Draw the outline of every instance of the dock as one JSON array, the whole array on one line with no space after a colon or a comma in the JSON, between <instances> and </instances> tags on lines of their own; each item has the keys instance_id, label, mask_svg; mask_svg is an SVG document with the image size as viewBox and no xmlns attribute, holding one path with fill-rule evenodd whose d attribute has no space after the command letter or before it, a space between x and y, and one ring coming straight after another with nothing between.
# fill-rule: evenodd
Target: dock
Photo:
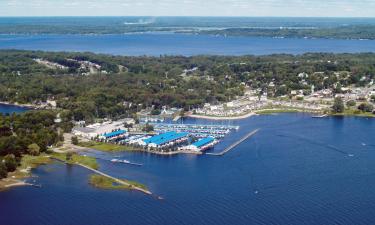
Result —
<instances>
[{"instance_id":1,"label":"dock","mask_svg":"<svg viewBox=\"0 0 375 225\"><path fill-rule=\"evenodd\" d=\"M249 133L243 137L239 140L234 143L225 149L221 152L219 153L206 153L206 155L221 156L225 155L228 152L243 142L257 133L260 129L257 129Z\"/></svg>"},{"instance_id":2,"label":"dock","mask_svg":"<svg viewBox=\"0 0 375 225\"><path fill-rule=\"evenodd\" d=\"M198 124L175 124L159 123L155 123L151 125L153 125L156 132L161 133L172 131L181 132L187 132L197 137L202 138L209 137L207 136L218 138L216 139L220 139L222 138L226 135L232 130L238 130L240 126L220 125Z\"/></svg>"}]
</instances>

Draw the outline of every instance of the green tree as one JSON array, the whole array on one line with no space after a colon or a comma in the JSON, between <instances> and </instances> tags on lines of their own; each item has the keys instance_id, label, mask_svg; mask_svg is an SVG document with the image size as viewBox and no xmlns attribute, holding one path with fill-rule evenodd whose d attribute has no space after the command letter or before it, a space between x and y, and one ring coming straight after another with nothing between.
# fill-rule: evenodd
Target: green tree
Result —
<instances>
[{"instance_id":1,"label":"green tree","mask_svg":"<svg viewBox=\"0 0 375 225\"><path fill-rule=\"evenodd\" d=\"M18 163L16 157L12 154L8 154L10 155L7 155L3 158L4 162L4 164L8 172L12 172L15 171L18 165Z\"/></svg>"},{"instance_id":2,"label":"green tree","mask_svg":"<svg viewBox=\"0 0 375 225\"><path fill-rule=\"evenodd\" d=\"M147 123L143 128L142 130L145 132L150 132L154 131L154 127L151 125Z\"/></svg>"},{"instance_id":3,"label":"green tree","mask_svg":"<svg viewBox=\"0 0 375 225\"><path fill-rule=\"evenodd\" d=\"M72 160L73 156L73 153L71 152L67 152L66 155L66 160L68 161Z\"/></svg>"},{"instance_id":4,"label":"green tree","mask_svg":"<svg viewBox=\"0 0 375 225\"><path fill-rule=\"evenodd\" d=\"M8 177L7 176L7 169L3 162L2 161L1 159L0 164L0 179Z\"/></svg>"},{"instance_id":5,"label":"green tree","mask_svg":"<svg viewBox=\"0 0 375 225\"><path fill-rule=\"evenodd\" d=\"M71 139L72 144L74 145L78 145L79 144L78 137L76 136L72 136Z\"/></svg>"},{"instance_id":6,"label":"green tree","mask_svg":"<svg viewBox=\"0 0 375 225\"><path fill-rule=\"evenodd\" d=\"M36 156L40 154L40 147L35 143L31 144L28 146L27 152L31 155Z\"/></svg>"},{"instance_id":7,"label":"green tree","mask_svg":"<svg viewBox=\"0 0 375 225\"><path fill-rule=\"evenodd\" d=\"M356 101L352 100L350 100L346 103L347 107L352 107L356 105Z\"/></svg>"},{"instance_id":8,"label":"green tree","mask_svg":"<svg viewBox=\"0 0 375 225\"><path fill-rule=\"evenodd\" d=\"M343 113L344 111L344 104L342 99L340 98L335 98L334 101L334 103L332 107L332 111L335 113Z\"/></svg>"},{"instance_id":9,"label":"green tree","mask_svg":"<svg viewBox=\"0 0 375 225\"><path fill-rule=\"evenodd\" d=\"M368 103L361 103L358 107L358 109L364 112L372 112L374 109L373 105Z\"/></svg>"}]
</instances>

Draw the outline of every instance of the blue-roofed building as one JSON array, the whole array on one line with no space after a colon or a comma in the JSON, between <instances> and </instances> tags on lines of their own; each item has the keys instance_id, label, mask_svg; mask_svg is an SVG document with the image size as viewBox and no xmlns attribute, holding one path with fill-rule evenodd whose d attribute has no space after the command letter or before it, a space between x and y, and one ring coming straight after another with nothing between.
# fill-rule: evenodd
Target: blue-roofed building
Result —
<instances>
[{"instance_id":1,"label":"blue-roofed building","mask_svg":"<svg viewBox=\"0 0 375 225\"><path fill-rule=\"evenodd\" d=\"M203 138L191 144L192 145L182 147L181 150L195 151L196 152L203 151L214 146L217 142L217 141L215 138L211 137L205 137L207 138Z\"/></svg>"},{"instance_id":2,"label":"blue-roofed building","mask_svg":"<svg viewBox=\"0 0 375 225\"><path fill-rule=\"evenodd\" d=\"M126 131L124 130L118 130L116 131L104 134L103 133L103 137L106 139L110 139L113 138L126 134Z\"/></svg>"},{"instance_id":3,"label":"blue-roofed building","mask_svg":"<svg viewBox=\"0 0 375 225\"><path fill-rule=\"evenodd\" d=\"M144 145L146 145L150 147L159 147L183 140L187 139L189 133L185 132L177 133L179 132L172 131L171 132L161 133L163 134L156 135L150 138L144 140Z\"/></svg>"},{"instance_id":4,"label":"blue-roofed building","mask_svg":"<svg viewBox=\"0 0 375 225\"><path fill-rule=\"evenodd\" d=\"M193 145L197 147L198 148L199 148L208 144L216 140L212 137L208 137L206 138L200 139L200 140L192 144Z\"/></svg>"}]
</instances>

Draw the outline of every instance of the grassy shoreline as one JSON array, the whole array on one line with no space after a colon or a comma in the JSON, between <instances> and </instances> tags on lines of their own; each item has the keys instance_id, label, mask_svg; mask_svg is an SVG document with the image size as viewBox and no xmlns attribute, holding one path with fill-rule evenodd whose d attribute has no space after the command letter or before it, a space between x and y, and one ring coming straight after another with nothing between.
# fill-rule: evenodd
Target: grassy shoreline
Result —
<instances>
[{"instance_id":1,"label":"grassy shoreline","mask_svg":"<svg viewBox=\"0 0 375 225\"><path fill-rule=\"evenodd\" d=\"M347 109L342 113L334 113L332 112L328 114L331 116L339 116L356 117L362 117L375 118L375 114L370 112L364 112L357 110Z\"/></svg>"},{"instance_id":2,"label":"grassy shoreline","mask_svg":"<svg viewBox=\"0 0 375 225\"><path fill-rule=\"evenodd\" d=\"M31 170L38 167L39 166L48 164L52 162L50 155L46 154L42 154L38 156L23 155L22 159L20 164L14 172L12 172L8 173L8 177L1 180L0 181L0 191L2 190L6 190L12 187L28 185L21 179L25 179L30 177L31 175Z\"/></svg>"},{"instance_id":3,"label":"grassy shoreline","mask_svg":"<svg viewBox=\"0 0 375 225\"><path fill-rule=\"evenodd\" d=\"M70 164L80 164L84 165L93 169L98 169L99 167L99 165L96 159L92 157L80 155L78 154L72 154L69 160L68 157L67 153L53 153L51 156L52 158L65 163Z\"/></svg>"}]
</instances>

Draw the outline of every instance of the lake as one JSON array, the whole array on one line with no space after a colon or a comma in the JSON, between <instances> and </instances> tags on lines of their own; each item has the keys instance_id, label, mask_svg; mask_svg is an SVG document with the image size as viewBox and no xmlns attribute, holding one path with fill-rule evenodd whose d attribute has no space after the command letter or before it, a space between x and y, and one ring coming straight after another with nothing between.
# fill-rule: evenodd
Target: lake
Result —
<instances>
[{"instance_id":1,"label":"lake","mask_svg":"<svg viewBox=\"0 0 375 225\"><path fill-rule=\"evenodd\" d=\"M178 34L172 33L140 33L136 34L110 35L0 35L0 49L13 49L32 50L55 51L86 51L90 52L133 56L148 55L152 56L167 55L183 55L188 56L204 54L215 55L263 55L280 53L297 54L302 54L308 52L358 53L359 52L375 52L375 40L348 40L326 39L271 38L261 37L230 37L206 35Z\"/></svg>"},{"instance_id":2,"label":"lake","mask_svg":"<svg viewBox=\"0 0 375 225\"><path fill-rule=\"evenodd\" d=\"M35 183L42 184L43 188L21 187L0 193L0 206L1 224L14 225L18 224L39 225L59 224L70 225L88 224L93 225L109 224L114 225L137 225L202 224L207 225L232 224L371 224L375 219L375 182L374 178L375 164L375 119L348 117L331 117L320 119L314 119L308 114L280 114L259 116L241 120L221 123L242 126L239 130L226 137L213 151L219 151L251 130L261 128L257 134L241 144L223 157L184 155L166 157L141 153L118 153L114 154L94 152L89 153L99 158L101 170L118 177L136 180L145 184L157 195L162 196L165 200L159 200L154 197L131 191L104 191L89 186L87 182L90 171L74 166L67 166L59 163L40 167L34 170ZM114 156L145 164L141 167L110 163ZM189 119L185 122L214 123L206 120Z\"/></svg>"}]
</instances>

